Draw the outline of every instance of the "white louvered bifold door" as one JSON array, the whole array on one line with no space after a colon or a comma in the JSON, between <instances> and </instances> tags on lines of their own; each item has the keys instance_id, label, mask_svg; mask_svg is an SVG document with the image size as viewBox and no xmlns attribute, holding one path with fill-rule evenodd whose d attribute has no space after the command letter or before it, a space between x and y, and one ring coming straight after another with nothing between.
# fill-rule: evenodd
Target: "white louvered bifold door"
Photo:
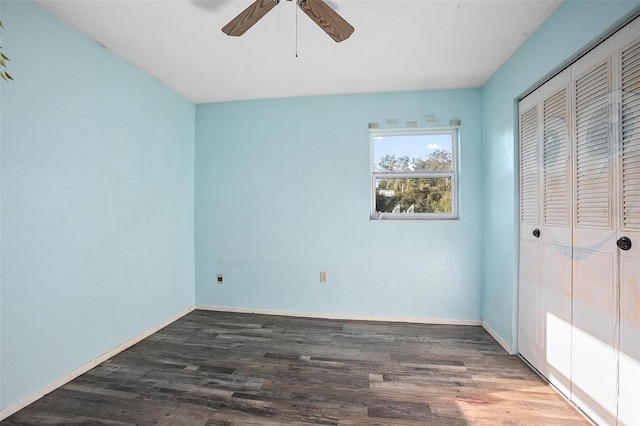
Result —
<instances>
[{"instance_id":1,"label":"white louvered bifold door","mask_svg":"<svg viewBox=\"0 0 640 426\"><path fill-rule=\"evenodd\" d=\"M519 311L519 352L546 377L560 389L568 394L570 388L571 254L571 210L569 202L571 197L569 101L569 71L555 77L529 96L520 102L520 170L521 192Z\"/></svg>"},{"instance_id":2,"label":"white louvered bifold door","mask_svg":"<svg viewBox=\"0 0 640 426\"><path fill-rule=\"evenodd\" d=\"M599 424L614 424L617 410L617 381L616 328L617 274L614 218L611 212L615 202L615 189L613 183L614 153L613 148L611 114L613 99L612 65L613 61L613 40L609 39L572 66L572 85L574 92L575 136L574 169L574 235L572 320L572 400Z\"/></svg>"},{"instance_id":3,"label":"white louvered bifold door","mask_svg":"<svg viewBox=\"0 0 640 426\"><path fill-rule=\"evenodd\" d=\"M571 129L570 108L570 72L566 71L551 80L540 88L542 111L542 187L543 197L542 201L543 225L540 236L541 246L541 275L543 288L544 308L546 377L565 394L569 394L571 385L571 316L572 252L571 203L572 193L571 152L570 135Z\"/></svg>"},{"instance_id":4,"label":"white louvered bifold door","mask_svg":"<svg viewBox=\"0 0 640 426\"><path fill-rule=\"evenodd\" d=\"M618 137L617 185L619 189L617 239L628 238L632 246L628 249L618 248L620 298L619 327L619 394L618 409L619 425L640 425L640 20L636 20L615 35L617 73L619 92L619 108L616 114L619 118Z\"/></svg>"},{"instance_id":5,"label":"white louvered bifold door","mask_svg":"<svg viewBox=\"0 0 640 426\"><path fill-rule=\"evenodd\" d=\"M541 229L541 216L540 212L541 196L540 186L541 176L541 150L539 141L541 136L539 102L539 93L535 93L520 101L519 106L520 175L520 226L519 249L520 253L519 276L519 316L518 347L520 354L539 370L544 369L545 360L544 353L544 332L543 297L542 284L540 276L540 246L539 239L534 236L534 231Z\"/></svg>"},{"instance_id":6,"label":"white louvered bifold door","mask_svg":"<svg viewBox=\"0 0 640 426\"><path fill-rule=\"evenodd\" d=\"M638 18L519 102L520 176L520 207L519 352L563 393L599 425L640 426L640 18Z\"/></svg>"}]
</instances>

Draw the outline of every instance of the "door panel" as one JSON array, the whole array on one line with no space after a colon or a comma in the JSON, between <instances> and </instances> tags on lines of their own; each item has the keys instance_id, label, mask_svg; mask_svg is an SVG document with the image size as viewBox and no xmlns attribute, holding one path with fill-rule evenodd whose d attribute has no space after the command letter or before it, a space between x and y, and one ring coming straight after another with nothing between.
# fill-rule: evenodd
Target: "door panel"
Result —
<instances>
[{"instance_id":1,"label":"door panel","mask_svg":"<svg viewBox=\"0 0 640 426\"><path fill-rule=\"evenodd\" d=\"M575 249L574 274L572 352L572 400L599 424L614 424L616 414L617 380L617 354L615 348L615 320L612 314L616 308L617 293L614 283L614 253L603 253L601 249L595 251L584 249Z\"/></svg>"},{"instance_id":2,"label":"door panel","mask_svg":"<svg viewBox=\"0 0 640 426\"><path fill-rule=\"evenodd\" d=\"M612 187L611 170L611 141L609 115L610 97L612 91L610 73L610 58L608 54L599 64L576 78L574 84L576 100L576 126L575 130L576 138L576 195L575 204L576 226L610 230L612 226L611 219L611 191Z\"/></svg>"},{"instance_id":3,"label":"door panel","mask_svg":"<svg viewBox=\"0 0 640 426\"><path fill-rule=\"evenodd\" d=\"M537 105L537 96L532 96L521 101L520 107L523 112L520 117L520 147L521 161L520 166L521 200L520 207L521 223L536 226L540 226L540 167L539 160L540 154L539 141L539 113ZM521 237L529 238L532 234L526 233L521 235Z\"/></svg>"},{"instance_id":4,"label":"door panel","mask_svg":"<svg viewBox=\"0 0 640 426\"><path fill-rule=\"evenodd\" d=\"M575 151L574 158L575 188L573 240L574 250L573 260L572 339L572 400L599 424L614 424L617 412L617 380L616 329L617 273L614 219L612 212L614 204L613 171L615 164L612 146L612 127L611 123L613 40L609 39L572 66L572 83L575 101Z\"/></svg>"},{"instance_id":5,"label":"door panel","mask_svg":"<svg viewBox=\"0 0 640 426\"><path fill-rule=\"evenodd\" d=\"M520 243L520 263L519 320L519 351L537 370L542 371L544 364L544 338L542 334L544 317L541 313L543 312L543 293L539 273L540 267L539 246L537 242L524 239Z\"/></svg>"},{"instance_id":6,"label":"door panel","mask_svg":"<svg viewBox=\"0 0 640 426\"><path fill-rule=\"evenodd\" d=\"M542 242L542 259L543 305L543 314L545 362L544 376L562 392L566 395L570 395L571 383L571 266L571 248L564 244L554 244Z\"/></svg>"},{"instance_id":7,"label":"door panel","mask_svg":"<svg viewBox=\"0 0 640 426\"><path fill-rule=\"evenodd\" d=\"M519 352L557 387L568 395L570 390L571 274L571 209L568 201L571 197L571 167L569 143L569 71L558 75L520 103L521 179L520 290L520 305Z\"/></svg>"},{"instance_id":8,"label":"door panel","mask_svg":"<svg viewBox=\"0 0 640 426\"><path fill-rule=\"evenodd\" d=\"M540 237L543 298L545 367L544 374L558 389L568 396L570 392L571 368L571 272L572 245L571 222L571 186L570 113L569 109L570 77L569 71L564 71L540 88L542 115L542 203L543 226Z\"/></svg>"},{"instance_id":9,"label":"door panel","mask_svg":"<svg viewBox=\"0 0 640 426\"><path fill-rule=\"evenodd\" d=\"M534 236L534 230L540 230L540 146L539 142L540 128L538 101L538 95L534 94L522 100L519 105L520 111L519 129L520 149L520 222L519 307L519 352L537 369L542 372L545 364L544 360L543 311L543 290L540 278L540 248L539 239Z\"/></svg>"},{"instance_id":10,"label":"door panel","mask_svg":"<svg viewBox=\"0 0 640 426\"><path fill-rule=\"evenodd\" d=\"M637 244L629 252L622 255L620 261L621 290L620 335L620 364L619 368L620 380L619 415L621 425L636 425L640 424L640 370L640 235L636 234L633 240Z\"/></svg>"},{"instance_id":11,"label":"door panel","mask_svg":"<svg viewBox=\"0 0 640 426\"><path fill-rule=\"evenodd\" d=\"M618 220L620 225L616 238L626 237L632 242L629 250L618 249L620 277L620 305L619 320L620 324L619 369L620 381L619 404L619 413L620 425L640 425L640 346L640 36L640 19L637 19L615 35L616 59L619 71L620 103L619 114L620 118L619 135L618 187L621 189L618 206L619 215Z\"/></svg>"}]
</instances>

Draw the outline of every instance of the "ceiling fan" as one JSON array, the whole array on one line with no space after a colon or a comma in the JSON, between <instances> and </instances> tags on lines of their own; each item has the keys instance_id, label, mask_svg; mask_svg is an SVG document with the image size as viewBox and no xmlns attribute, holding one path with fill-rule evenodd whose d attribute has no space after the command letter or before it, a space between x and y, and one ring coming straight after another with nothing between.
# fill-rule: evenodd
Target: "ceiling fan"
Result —
<instances>
[{"instance_id":1,"label":"ceiling fan","mask_svg":"<svg viewBox=\"0 0 640 426\"><path fill-rule=\"evenodd\" d=\"M354 32L354 28L336 12L322 0L296 0L298 6L337 43L346 40ZM256 0L237 16L222 28L222 31L229 36L240 36L243 34L278 4L281 0Z\"/></svg>"}]
</instances>

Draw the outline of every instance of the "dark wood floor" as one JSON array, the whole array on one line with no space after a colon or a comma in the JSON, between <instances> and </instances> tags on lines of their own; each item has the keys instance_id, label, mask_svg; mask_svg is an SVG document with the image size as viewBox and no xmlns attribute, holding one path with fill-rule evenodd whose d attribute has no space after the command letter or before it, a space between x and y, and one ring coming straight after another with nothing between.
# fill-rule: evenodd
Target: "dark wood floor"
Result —
<instances>
[{"instance_id":1,"label":"dark wood floor","mask_svg":"<svg viewBox=\"0 0 640 426\"><path fill-rule=\"evenodd\" d=\"M480 327L344 321L199 311L194 311L152 336L100 365L5 420L6 425L69 424L140 425L262 425L285 424L404 425L471 425L504 424L584 425L588 424L577 412L517 357L509 355Z\"/></svg>"}]
</instances>

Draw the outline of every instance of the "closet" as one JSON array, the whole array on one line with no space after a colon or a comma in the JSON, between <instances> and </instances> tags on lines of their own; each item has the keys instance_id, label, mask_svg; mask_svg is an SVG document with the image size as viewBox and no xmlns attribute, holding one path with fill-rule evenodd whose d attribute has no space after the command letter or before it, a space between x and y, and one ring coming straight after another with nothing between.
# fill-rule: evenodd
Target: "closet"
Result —
<instances>
[{"instance_id":1,"label":"closet","mask_svg":"<svg viewBox=\"0 0 640 426\"><path fill-rule=\"evenodd\" d=\"M640 425L640 17L619 31L519 102L520 180L519 307L518 349L521 355L593 420L602 425Z\"/></svg>"}]
</instances>

